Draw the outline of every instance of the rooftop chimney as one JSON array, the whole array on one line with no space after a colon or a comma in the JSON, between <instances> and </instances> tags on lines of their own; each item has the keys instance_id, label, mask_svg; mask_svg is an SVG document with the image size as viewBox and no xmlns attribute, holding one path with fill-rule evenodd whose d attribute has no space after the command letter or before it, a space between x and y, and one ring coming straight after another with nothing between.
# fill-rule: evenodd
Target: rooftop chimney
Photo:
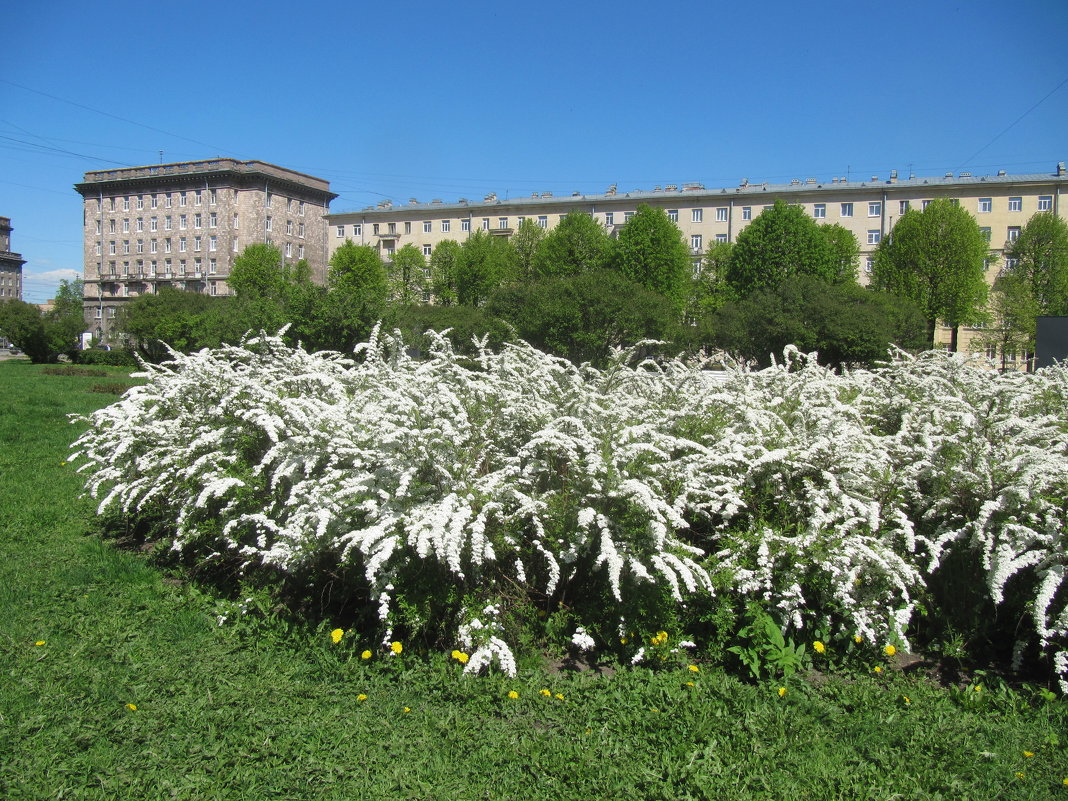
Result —
<instances>
[{"instance_id":1,"label":"rooftop chimney","mask_svg":"<svg viewBox=\"0 0 1068 801\"><path fill-rule=\"evenodd\" d=\"M1065 162L1061 161L1063 162L1058 162L1057 167L1056 175L1059 177L1064 177L1066 173L1065 172Z\"/></svg>"}]
</instances>

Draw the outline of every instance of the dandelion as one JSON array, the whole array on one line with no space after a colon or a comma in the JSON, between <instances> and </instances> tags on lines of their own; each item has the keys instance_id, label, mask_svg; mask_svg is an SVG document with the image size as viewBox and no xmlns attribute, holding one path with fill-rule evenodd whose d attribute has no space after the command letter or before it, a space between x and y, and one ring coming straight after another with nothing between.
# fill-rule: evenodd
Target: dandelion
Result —
<instances>
[{"instance_id":1,"label":"dandelion","mask_svg":"<svg viewBox=\"0 0 1068 801\"><path fill-rule=\"evenodd\" d=\"M558 700L564 700L564 695L560 693L557 693L553 696Z\"/></svg>"},{"instance_id":2,"label":"dandelion","mask_svg":"<svg viewBox=\"0 0 1068 801\"><path fill-rule=\"evenodd\" d=\"M693 681L689 681L685 683L686 686L691 687L695 687L695 683Z\"/></svg>"},{"instance_id":3,"label":"dandelion","mask_svg":"<svg viewBox=\"0 0 1068 801\"><path fill-rule=\"evenodd\" d=\"M877 674L881 674L883 672L883 668L880 666L876 666L873 668L873 672Z\"/></svg>"},{"instance_id":4,"label":"dandelion","mask_svg":"<svg viewBox=\"0 0 1068 801\"><path fill-rule=\"evenodd\" d=\"M1026 777L1025 776L1024 772L1018 771L1014 774L1016 778L1022 780ZM1066 783L1068 783L1068 780L1066 780Z\"/></svg>"},{"instance_id":5,"label":"dandelion","mask_svg":"<svg viewBox=\"0 0 1068 801\"><path fill-rule=\"evenodd\" d=\"M43 640L39 640L35 642L35 646L44 646L47 642Z\"/></svg>"},{"instance_id":6,"label":"dandelion","mask_svg":"<svg viewBox=\"0 0 1068 801\"><path fill-rule=\"evenodd\" d=\"M905 706L909 706L911 705L911 701L909 697L904 695L901 697L902 701Z\"/></svg>"},{"instance_id":7,"label":"dandelion","mask_svg":"<svg viewBox=\"0 0 1068 801\"><path fill-rule=\"evenodd\" d=\"M699 672L699 667L696 665L692 664L688 666L688 670L691 672L695 673Z\"/></svg>"},{"instance_id":8,"label":"dandelion","mask_svg":"<svg viewBox=\"0 0 1068 801\"><path fill-rule=\"evenodd\" d=\"M544 688L539 691L542 696L547 697L551 697L552 694L550 690Z\"/></svg>"},{"instance_id":9,"label":"dandelion","mask_svg":"<svg viewBox=\"0 0 1068 801\"><path fill-rule=\"evenodd\" d=\"M369 650L364 650L361 654L361 660L368 660L372 658L372 652Z\"/></svg>"},{"instance_id":10,"label":"dandelion","mask_svg":"<svg viewBox=\"0 0 1068 801\"><path fill-rule=\"evenodd\" d=\"M863 641L863 637L859 634L858 634L854 636L854 642L857 644L861 644Z\"/></svg>"},{"instance_id":11,"label":"dandelion","mask_svg":"<svg viewBox=\"0 0 1068 801\"><path fill-rule=\"evenodd\" d=\"M627 637L620 637L620 644L625 645L626 645L628 641Z\"/></svg>"},{"instance_id":12,"label":"dandelion","mask_svg":"<svg viewBox=\"0 0 1068 801\"><path fill-rule=\"evenodd\" d=\"M127 703L126 705L125 703L125 708L131 711L137 711L137 707L135 704L131 703Z\"/></svg>"},{"instance_id":13,"label":"dandelion","mask_svg":"<svg viewBox=\"0 0 1068 801\"><path fill-rule=\"evenodd\" d=\"M883 650L886 656L891 657L896 654L896 647L891 644L885 646Z\"/></svg>"},{"instance_id":14,"label":"dandelion","mask_svg":"<svg viewBox=\"0 0 1068 801\"><path fill-rule=\"evenodd\" d=\"M519 694L516 690L512 690L508 692L507 697L510 699L515 700L519 698Z\"/></svg>"},{"instance_id":15,"label":"dandelion","mask_svg":"<svg viewBox=\"0 0 1068 801\"><path fill-rule=\"evenodd\" d=\"M1065 779L1064 777L1062 784L1067 787L1068 787L1068 777L1066 777Z\"/></svg>"},{"instance_id":16,"label":"dandelion","mask_svg":"<svg viewBox=\"0 0 1068 801\"><path fill-rule=\"evenodd\" d=\"M820 654L825 653L825 645L821 641L817 640L813 642L813 650Z\"/></svg>"},{"instance_id":17,"label":"dandelion","mask_svg":"<svg viewBox=\"0 0 1068 801\"><path fill-rule=\"evenodd\" d=\"M787 691L787 688L783 687L779 687L777 692L780 698L784 697Z\"/></svg>"},{"instance_id":18,"label":"dandelion","mask_svg":"<svg viewBox=\"0 0 1068 801\"><path fill-rule=\"evenodd\" d=\"M982 691L982 686L980 685L976 685L972 688L974 692L978 693Z\"/></svg>"},{"instance_id":19,"label":"dandelion","mask_svg":"<svg viewBox=\"0 0 1068 801\"><path fill-rule=\"evenodd\" d=\"M1035 756L1034 752L1027 751L1023 751L1023 756L1026 758L1031 758Z\"/></svg>"},{"instance_id":20,"label":"dandelion","mask_svg":"<svg viewBox=\"0 0 1068 801\"><path fill-rule=\"evenodd\" d=\"M391 652L395 655L401 655L403 648L401 642L393 641L390 646Z\"/></svg>"},{"instance_id":21,"label":"dandelion","mask_svg":"<svg viewBox=\"0 0 1068 801\"><path fill-rule=\"evenodd\" d=\"M402 708L404 713L409 713L411 712L411 708L406 706Z\"/></svg>"},{"instance_id":22,"label":"dandelion","mask_svg":"<svg viewBox=\"0 0 1068 801\"><path fill-rule=\"evenodd\" d=\"M366 701L368 697L366 694L362 693L358 694L356 698L357 702L362 702Z\"/></svg>"},{"instance_id":23,"label":"dandelion","mask_svg":"<svg viewBox=\"0 0 1068 801\"><path fill-rule=\"evenodd\" d=\"M330 632L331 641L336 644L340 642L344 635L344 630L340 628L337 628Z\"/></svg>"}]
</instances>

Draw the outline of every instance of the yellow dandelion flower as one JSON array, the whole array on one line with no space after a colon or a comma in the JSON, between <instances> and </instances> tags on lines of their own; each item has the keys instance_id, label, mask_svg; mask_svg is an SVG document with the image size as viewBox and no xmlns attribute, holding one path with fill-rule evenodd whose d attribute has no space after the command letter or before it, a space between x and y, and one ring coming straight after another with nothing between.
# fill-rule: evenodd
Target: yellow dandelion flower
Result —
<instances>
[{"instance_id":1,"label":"yellow dandelion flower","mask_svg":"<svg viewBox=\"0 0 1068 801\"><path fill-rule=\"evenodd\" d=\"M880 674L883 670L882 666L877 666L873 668L873 672L877 674Z\"/></svg>"},{"instance_id":2,"label":"yellow dandelion flower","mask_svg":"<svg viewBox=\"0 0 1068 801\"><path fill-rule=\"evenodd\" d=\"M813 642L813 650L820 654L825 653L825 645L821 641L817 640Z\"/></svg>"},{"instance_id":3,"label":"yellow dandelion flower","mask_svg":"<svg viewBox=\"0 0 1068 801\"><path fill-rule=\"evenodd\" d=\"M892 644L884 647L884 654L889 657L895 656L896 652L896 647Z\"/></svg>"},{"instance_id":4,"label":"yellow dandelion flower","mask_svg":"<svg viewBox=\"0 0 1068 801\"><path fill-rule=\"evenodd\" d=\"M1022 780L1026 777L1025 776L1024 772L1019 771L1015 773L1015 777L1018 779Z\"/></svg>"},{"instance_id":5,"label":"yellow dandelion flower","mask_svg":"<svg viewBox=\"0 0 1068 801\"><path fill-rule=\"evenodd\" d=\"M406 706L403 708L403 712L405 713L409 713L411 712L411 708Z\"/></svg>"},{"instance_id":6,"label":"yellow dandelion flower","mask_svg":"<svg viewBox=\"0 0 1068 801\"><path fill-rule=\"evenodd\" d=\"M454 650L451 655L451 657L462 664L467 664L469 660L469 655L463 652L458 650Z\"/></svg>"},{"instance_id":7,"label":"yellow dandelion flower","mask_svg":"<svg viewBox=\"0 0 1068 801\"><path fill-rule=\"evenodd\" d=\"M125 703L125 708L131 711L137 711L137 707L135 704L131 703L127 703L126 705Z\"/></svg>"},{"instance_id":8,"label":"yellow dandelion flower","mask_svg":"<svg viewBox=\"0 0 1068 801\"><path fill-rule=\"evenodd\" d=\"M369 650L364 650L361 654L361 659L368 660L372 658L372 652Z\"/></svg>"},{"instance_id":9,"label":"yellow dandelion flower","mask_svg":"<svg viewBox=\"0 0 1068 801\"><path fill-rule=\"evenodd\" d=\"M564 700L564 696L561 693L557 693L553 696L558 700Z\"/></svg>"},{"instance_id":10,"label":"yellow dandelion flower","mask_svg":"<svg viewBox=\"0 0 1068 801\"><path fill-rule=\"evenodd\" d=\"M908 696L903 695L902 698L903 703L907 706L911 705L911 701Z\"/></svg>"},{"instance_id":11,"label":"yellow dandelion flower","mask_svg":"<svg viewBox=\"0 0 1068 801\"><path fill-rule=\"evenodd\" d=\"M974 692L978 693L982 691L982 686L980 685L976 685L972 688Z\"/></svg>"},{"instance_id":12,"label":"yellow dandelion flower","mask_svg":"<svg viewBox=\"0 0 1068 801\"><path fill-rule=\"evenodd\" d=\"M858 634L854 636L854 642L857 644L861 644L863 641L863 637Z\"/></svg>"},{"instance_id":13,"label":"yellow dandelion flower","mask_svg":"<svg viewBox=\"0 0 1068 801\"><path fill-rule=\"evenodd\" d=\"M1023 751L1023 755L1025 758L1029 758L1034 757L1035 753L1028 751Z\"/></svg>"},{"instance_id":14,"label":"yellow dandelion flower","mask_svg":"<svg viewBox=\"0 0 1068 801\"><path fill-rule=\"evenodd\" d=\"M344 635L344 630L340 628L337 628L330 632L331 641L336 644L340 642Z\"/></svg>"},{"instance_id":15,"label":"yellow dandelion flower","mask_svg":"<svg viewBox=\"0 0 1068 801\"><path fill-rule=\"evenodd\" d=\"M689 687L695 687L695 683L691 681L689 681L684 684Z\"/></svg>"},{"instance_id":16,"label":"yellow dandelion flower","mask_svg":"<svg viewBox=\"0 0 1068 801\"><path fill-rule=\"evenodd\" d=\"M546 689L542 689L539 691L542 696L547 697L551 697L552 694L550 690Z\"/></svg>"},{"instance_id":17,"label":"yellow dandelion flower","mask_svg":"<svg viewBox=\"0 0 1068 801\"><path fill-rule=\"evenodd\" d=\"M1064 786L1068 786L1068 777L1064 778L1062 783Z\"/></svg>"},{"instance_id":18,"label":"yellow dandelion flower","mask_svg":"<svg viewBox=\"0 0 1068 801\"><path fill-rule=\"evenodd\" d=\"M35 642L35 646L44 646L47 642L43 640L39 640Z\"/></svg>"},{"instance_id":19,"label":"yellow dandelion flower","mask_svg":"<svg viewBox=\"0 0 1068 801\"><path fill-rule=\"evenodd\" d=\"M784 697L787 691L787 688L783 687L779 687L777 692L780 698Z\"/></svg>"},{"instance_id":20,"label":"yellow dandelion flower","mask_svg":"<svg viewBox=\"0 0 1068 801\"><path fill-rule=\"evenodd\" d=\"M358 702L362 702L366 701L368 697L366 694L361 693L357 695L356 699Z\"/></svg>"},{"instance_id":21,"label":"yellow dandelion flower","mask_svg":"<svg viewBox=\"0 0 1068 801\"><path fill-rule=\"evenodd\" d=\"M626 645L628 640L627 639L626 637L622 637L620 638L620 642L622 645Z\"/></svg>"},{"instance_id":22,"label":"yellow dandelion flower","mask_svg":"<svg viewBox=\"0 0 1068 801\"><path fill-rule=\"evenodd\" d=\"M588 735L592 734L592 730L591 728L587 728L585 731L585 734Z\"/></svg>"},{"instance_id":23,"label":"yellow dandelion flower","mask_svg":"<svg viewBox=\"0 0 1068 801\"><path fill-rule=\"evenodd\" d=\"M508 692L507 697L510 699L514 700L519 698L519 694L516 690L512 690Z\"/></svg>"},{"instance_id":24,"label":"yellow dandelion flower","mask_svg":"<svg viewBox=\"0 0 1068 801\"><path fill-rule=\"evenodd\" d=\"M696 665L692 664L688 666L688 670L695 673L699 672L699 667Z\"/></svg>"},{"instance_id":25,"label":"yellow dandelion flower","mask_svg":"<svg viewBox=\"0 0 1068 801\"><path fill-rule=\"evenodd\" d=\"M401 643L396 641L391 643L390 647L393 654L398 655L402 654L403 647Z\"/></svg>"}]
</instances>

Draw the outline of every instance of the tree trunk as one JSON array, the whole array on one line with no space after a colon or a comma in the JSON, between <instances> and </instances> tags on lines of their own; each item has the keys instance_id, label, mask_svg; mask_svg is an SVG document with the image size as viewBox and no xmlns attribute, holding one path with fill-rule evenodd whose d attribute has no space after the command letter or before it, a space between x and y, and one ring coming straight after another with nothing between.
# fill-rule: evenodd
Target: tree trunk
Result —
<instances>
[{"instance_id":1,"label":"tree trunk","mask_svg":"<svg viewBox=\"0 0 1068 801\"><path fill-rule=\"evenodd\" d=\"M950 352L955 354L958 350L959 326L952 326L951 333Z\"/></svg>"}]
</instances>

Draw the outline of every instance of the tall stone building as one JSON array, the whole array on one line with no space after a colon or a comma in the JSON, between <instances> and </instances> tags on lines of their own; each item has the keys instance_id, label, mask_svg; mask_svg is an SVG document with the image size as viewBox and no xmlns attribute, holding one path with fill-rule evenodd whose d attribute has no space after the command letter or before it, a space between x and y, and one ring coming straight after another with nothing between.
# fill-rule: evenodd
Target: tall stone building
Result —
<instances>
[{"instance_id":1,"label":"tall stone building","mask_svg":"<svg viewBox=\"0 0 1068 801\"><path fill-rule=\"evenodd\" d=\"M153 293L166 286L213 295L229 295L227 280L235 257L249 244L272 243L287 261L307 260L314 280L324 283L328 256L325 214L336 195L330 192L328 181L264 162L220 159L155 165L89 172L75 188L83 196L84 296L87 330L106 343L117 309L131 298Z\"/></svg>"},{"instance_id":2,"label":"tall stone building","mask_svg":"<svg viewBox=\"0 0 1068 801\"><path fill-rule=\"evenodd\" d=\"M22 299L22 267L25 263L20 254L11 251L11 231L10 218L0 216L0 302L12 299Z\"/></svg>"}]
</instances>

